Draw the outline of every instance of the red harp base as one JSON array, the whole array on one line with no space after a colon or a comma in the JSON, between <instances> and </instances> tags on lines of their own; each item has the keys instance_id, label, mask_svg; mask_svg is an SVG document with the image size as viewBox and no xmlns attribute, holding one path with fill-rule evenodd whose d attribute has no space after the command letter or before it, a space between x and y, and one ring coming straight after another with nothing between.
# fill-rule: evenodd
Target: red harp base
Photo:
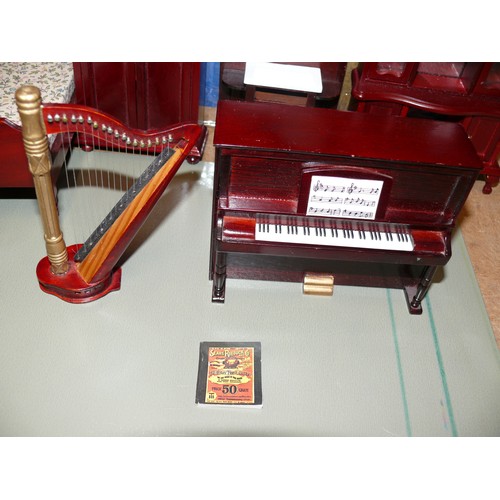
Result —
<instances>
[{"instance_id":1,"label":"red harp base","mask_svg":"<svg viewBox=\"0 0 500 500\"><path fill-rule=\"evenodd\" d=\"M74 260L74 256L81 245L72 245L67 248L69 268L67 272L63 275L54 274L51 270L51 266L48 257L44 257L38 264L36 271L41 290L47 293L55 296L67 302L78 304L91 302L100 298L111 292L119 290L121 282L121 268L114 269L111 273L98 281L91 283L85 282L77 271L76 264Z\"/></svg>"}]
</instances>

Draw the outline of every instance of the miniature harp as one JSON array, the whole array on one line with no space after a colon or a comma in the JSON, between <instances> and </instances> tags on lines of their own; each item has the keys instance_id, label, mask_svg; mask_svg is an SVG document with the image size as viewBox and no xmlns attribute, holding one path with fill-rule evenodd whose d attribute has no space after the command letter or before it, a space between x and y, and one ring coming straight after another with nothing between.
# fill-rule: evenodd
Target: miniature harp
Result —
<instances>
[{"instance_id":1,"label":"miniature harp","mask_svg":"<svg viewBox=\"0 0 500 500\"><path fill-rule=\"evenodd\" d=\"M47 255L39 263L36 271L41 290L72 303L84 303L92 301L120 288L121 270L117 265L119 260L184 160L194 163L200 160L207 129L197 124L181 124L162 131L146 132L130 129L111 116L88 107L69 104L55 105L42 105L39 88L24 85L16 91L16 100L22 124L23 141L33 179L44 230ZM66 246L60 224L52 173L52 159L49 150L49 136L52 140L58 136L62 137L63 156L68 157L74 146L84 150L108 150L119 152L146 154L152 161L147 167L123 188L117 189L119 199L84 242ZM100 175L93 175L94 182Z\"/></svg>"}]
</instances>

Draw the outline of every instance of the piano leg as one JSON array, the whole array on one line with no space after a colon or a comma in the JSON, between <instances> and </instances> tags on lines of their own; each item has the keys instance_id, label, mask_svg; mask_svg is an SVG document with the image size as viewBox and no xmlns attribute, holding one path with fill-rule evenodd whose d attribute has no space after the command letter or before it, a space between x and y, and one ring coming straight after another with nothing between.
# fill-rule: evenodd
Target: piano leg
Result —
<instances>
[{"instance_id":1,"label":"piano leg","mask_svg":"<svg viewBox=\"0 0 500 500\"><path fill-rule=\"evenodd\" d=\"M423 271L418 286L405 286L405 294L410 314L422 314L422 308L421 303L428 291L437 268L437 266L426 266Z\"/></svg>"},{"instance_id":2,"label":"piano leg","mask_svg":"<svg viewBox=\"0 0 500 500\"><path fill-rule=\"evenodd\" d=\"M485 178L485 184L483 187L483 191L482 189L483 194L491 194L492 192L493 187L497 186L499 183L500 178L499 176L491 175L486 175ZM500 164L500 157L499 159L499 166Z\"/></svg>"},{"instance_id":3,"label":"piano leg","mask_svg":"<svg viewBox=\"0 0 500 500\"><path fill-rule=\"evenodd\" d=\"M225 297L226 268L227 255L221 252L216 252L215 267L213 277L212 302L219 303L224 303Z\"/></svg>"}]
</instances>

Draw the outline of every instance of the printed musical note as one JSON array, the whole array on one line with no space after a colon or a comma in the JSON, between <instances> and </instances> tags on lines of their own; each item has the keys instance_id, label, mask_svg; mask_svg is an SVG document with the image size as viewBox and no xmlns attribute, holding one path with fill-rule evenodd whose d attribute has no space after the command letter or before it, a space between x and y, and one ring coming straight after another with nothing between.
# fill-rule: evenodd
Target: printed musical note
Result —
<instances>
[{"instance_id":1,"label":"printed musical note","mask_svg":"<svg viewBox=\"0 0 500 500\"><path fill-rule=\"evenodd\" d=\"M346 197L344 203L344 204L355 205L370 207L375 207L376 205L376 201L374 200L369 200L362 198L352 198Z\"/></svg>"},{"instance_id":2,"label":"printed musical note","mask_svg":"<svg viewBox=\"0 0 500 500\"><path fill-rule=\"evenodd\" d=\"M342 193L345 192L346 188L345 186L339 186L323 184L320 180L316 183L312 187L314 191L333 192L338 192Z\"/></svg>"},{"instance_id":3,"label":"printed musical note","mask_svg":"<svg viewBox=\"0 0 500 500\"><path fill-rule=\"evenodd\" d=\"M340 216L342 211L340 210L342 209L325 208L317 207L309 207L308 212L308 214L321 215L336 216Z\"/></svg>"},{"instance_id":4,"label":"printed musical note","mask_svg":"<svg viewBox=\"0 0 500 500\"><path fill-rule=\"evenodd\" d=\"M329 203L340 204L344 203L344 198L340 197L324 196L320 196L312 195L310 199L311 202L325 203Z\"/></svg>"},{"instance_id":5,"label":"printed musical note","mask_svg":"<svg viewBox=\"0 0 500 500\"><path fill-rule=\"evenodd\" d=\"M342 216L352 218L368 219L372 219L374 217L374 213L372 212L356 211L352 211L344 209L342 212Z\"/></svg>"},{"instance_id":6,"label":"printed musical note","mask_svg":"<svg viewBox=\"0 0 500 500\"><path fill-rule=\"evenodd\" d=\"M379 187L362 187L357 185L352 182L348 185L344 185L326 184L318 180L316 183L311 185L312 190L316 192L318 191L329 192L336 192L343 193L347 191L348 194L362 194L377 195L381 192ZM383 182L381 181L371 181L367 180L363 182ZM333 179L339 179L338 177Z\"/></svg>"}]
</instances>

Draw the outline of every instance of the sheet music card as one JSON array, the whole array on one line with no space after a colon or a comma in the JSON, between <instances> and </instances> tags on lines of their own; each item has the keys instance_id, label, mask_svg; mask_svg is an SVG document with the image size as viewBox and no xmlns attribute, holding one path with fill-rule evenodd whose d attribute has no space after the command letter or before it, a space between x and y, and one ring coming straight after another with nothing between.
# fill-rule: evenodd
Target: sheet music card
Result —
<instances>
[{"instance_id":1,"label":"sheet music card","mask_svg":"<svg viewBox=\"0 0 500 500\"><path fill-rule=\"evenodd\" d=\"M347 218L370 220L375 219L383 187L383 181L379 180L360 179L326 176L312 176L307 208L307 215L316 216Z\"/></svg>"}]
</instances>

